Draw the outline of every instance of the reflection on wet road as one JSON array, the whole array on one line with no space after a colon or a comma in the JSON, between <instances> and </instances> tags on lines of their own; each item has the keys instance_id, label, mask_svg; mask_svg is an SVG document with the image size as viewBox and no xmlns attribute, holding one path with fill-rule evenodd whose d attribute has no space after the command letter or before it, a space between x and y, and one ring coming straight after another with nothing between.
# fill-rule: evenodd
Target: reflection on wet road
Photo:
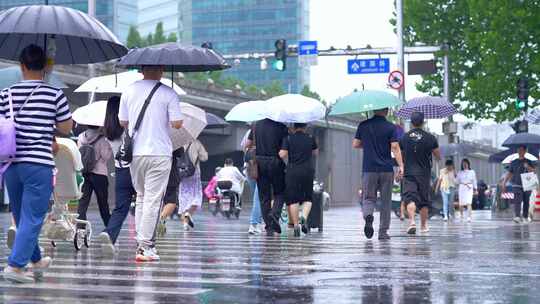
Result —
<instances>
[{"instance_id":1,"label":"reflection on wet road","mask_svg":"<svg viewBox=\"0 0 540 304\"><path fill-rule=\"evenodd\" d=\"M388 242L367 241L361 233L363 225L358 207L329 210L325 215L325 231L321 234L314 232L297 240L290 234L274 238L247 235L247 217L242 217L240 221L211 216L206 212L198 216L196 232L183 232L178 221L169 221L167 236L159 240L158 248L162 261L154 263L140 264L134 262L133 217L129 217L119 240L120 251L114 258L102 255L98 246L76 253L71 244L61 244L55 249L43 239L42 245L47 253L54 257L54 264L44 281L31 285L15 286L0 280L0 301L4 303L251 303L520 303L538 303L540 296L540 224L516 225L507 220L491 220L488 212L477 212L472 223L453 222L446 224L438 219L431 222L431 233L411 238L404 234L405 225L393 217L391 232L392 240ZM5 232L9 224L9 215L0 214L1 263L5 265L8 250L5 246ZM100 224L96 211L89 215L94 223Z\"/></svg>"}]
</instances>

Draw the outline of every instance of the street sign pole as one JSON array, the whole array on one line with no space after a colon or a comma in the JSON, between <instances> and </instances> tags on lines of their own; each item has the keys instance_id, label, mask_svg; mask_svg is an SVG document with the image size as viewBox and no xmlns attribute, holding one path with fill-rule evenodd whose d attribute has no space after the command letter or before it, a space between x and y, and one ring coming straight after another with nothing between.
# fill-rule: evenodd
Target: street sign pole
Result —
<instances>
[{"instance_id":1,"label":"street sign pole","mask_svg":"<svg viewBox=\"0 0 540 304\"><path fill-rule=\"evenodd\" d=\"M397 56L398 70L405 74L404 67L404 57L403 34L403 0L396 0L396 4L397 22L396 24L397 28ZM403 102L405 102L405 85L399 90L399 99Z\"/></svg>"}]
</instances>

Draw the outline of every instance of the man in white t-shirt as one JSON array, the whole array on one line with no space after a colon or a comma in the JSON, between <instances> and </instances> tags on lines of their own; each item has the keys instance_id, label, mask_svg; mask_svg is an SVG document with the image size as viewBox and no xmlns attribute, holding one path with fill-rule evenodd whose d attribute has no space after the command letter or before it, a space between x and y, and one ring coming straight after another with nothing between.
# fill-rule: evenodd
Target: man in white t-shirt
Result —
<instances>
[{"instance_id":1,"label":"man in white t-shirt","mask_svg":"<svg viewBox=\"0 0 540 304\"><path fill-rule=\"evenodd\" d=\"M133 160L130 168L133 185L137 193L135 217L138 247L136 255L136 261L152 261L159 260L155 246L155 240L154 235L159 216L161 202L165 192L172 161L172 144L169 134L170 127L178 129L182 127L182 122L179 97L173 89L164 85L159 86L150 101L137 132L133 134L134 125L143 107L144 102L161 78L164 70L162 66L143 66L142 71L144 79L136 82L125 89L121 97L119 113L119 120L124 127L128 127L129 132L133 139Z\"/></svg>"}]
</instances>

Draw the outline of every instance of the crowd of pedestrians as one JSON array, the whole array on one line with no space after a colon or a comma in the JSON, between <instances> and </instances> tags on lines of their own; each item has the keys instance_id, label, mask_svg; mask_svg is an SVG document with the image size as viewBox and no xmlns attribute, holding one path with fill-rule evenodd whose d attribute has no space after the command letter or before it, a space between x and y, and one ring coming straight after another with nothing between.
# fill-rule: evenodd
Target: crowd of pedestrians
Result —
<instances>
[{"instance_id":1,"label":"crowd of pedestrians","mask_svg":"<svg viewBox=\"0 0 540 304\"><path fill-rule=\"evenodd\" d=\"M179 97L174 90L160 83L164 70L163 66L141 66L143 79L132 84L120 95L109 98L103 127L91 125L77 137L84 165L82 193L78 206L78 219L85 220L91 196L94 192L105 229L97 236L103 250L114 255L119 234L135 197L136 260L142 262L160 260L155 239L166 232L166 220L176 213L180 215L185 231L195 228L194 214L202 206L203 194L200 163L208 160L208 152L198 138L183 146L174 148L169 133L171 128L180 129L183 125ZM0 91L0 117L16 122L16 154L4 173L13 217L17 231L4 275L8 279L18 282L33 282L25 268L31 263L34 274L39 274L51 264L51 258L41 256L38 240L53 189L54 150L53 143L56 133L69 134L73 127L67 99L61 90L43 82L46 57L41 47L30 45L21 52L20 64L24 81ZM411 130L405 133L402 125L395 125L387 120L389 109L375 110L373 117L360 123L352 143L353 148L363 149L362 188L362 212L364 219L364 234L369 240L375 235L374 218L376 203L380 201L380 219L377 237L381 241L390 240L391 202L392 188L395 182L401 182L402 201L409 218L407 233L413 235L417 233L415 215L420 212L420 232L427 234L432 185L442 195L443 202L443 219L448 222L457 190L460 214L463 220L463 208L468 208L468 221L472 221L472 200L478 189L476 174L466 158L461 163L461 170L457 173L452 160L447 160L436 182L432 184L433 156L438 162L441 158L437 139L423 128L425 123L424 114L416 111L411 116ZM307 221L311 211L315 173L314 157L318 152L318 143L306 132L307 124L295 123L290 126L266 118L253 123L241 144L245 153L243 173L230 158L226 160L204 192L208 198L214 197L216 185L224 181L230 181L232 191L241 197L246 180L253 195L249 234L258 234L265 230L268 237L282 233L280 222L283 205L287 206L290 221L296 238L309 232ZM521 147L518 158L511 163L503 184L511 180L515 202L515 222L528 218L528 200L530 193L522 188L520 174L534 171L534 164L525 158L526 147ZM115 206L111 214L109 209L107 162L115 160Z\"/></svg>"}]
</instances>

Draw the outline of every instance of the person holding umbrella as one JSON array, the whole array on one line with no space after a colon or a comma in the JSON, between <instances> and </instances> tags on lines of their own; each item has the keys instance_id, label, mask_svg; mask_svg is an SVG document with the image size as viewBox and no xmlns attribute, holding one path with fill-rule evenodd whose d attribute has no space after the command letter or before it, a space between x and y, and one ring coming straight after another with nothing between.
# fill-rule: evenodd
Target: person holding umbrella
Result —
<instances>
[{"instance_id":1,"label":"person holding umbrella","mask_svg":"<svg viewBox=\"0 0 540 304\"><path fill-rule=\"evenodd\" d=\"M155 247L155 231L158 223L162 200L164 196L171 167L173 147L169 133L170 128L180 129L182 125L179 97L172 88L161 85L160 79L163 75L164 67L159 65L146 65L142 67L143 79L132 84L124 91L121 97L119 115L120 124L127 129L133 140L133 159L130 167L133 184L137 193L135 217L138 247L136 253L136 260L142 262L160 260ZM134 132L136 121L140 121L140 128Z\"/></svg>"},{"instance_id":2,"label":"person holding umbrella","mask_svg":"<svg viewBox=\"0 0 540 304\"><path fill-rule=\"evenodd\" d=\"M13 215L17 228L13 249L8 259L8 265L4 269L4 278L10 281L18 283L30 283L35 281L26 270L26 266L30 262L35 276L40 276L51 263L51 257L42 257L38 242L38 238L48 209L48 203L53 191L53 169L55 165L52 152L53 138L56 130L66 135L71 131L72 123L68 102L62 90L45 84L43 80L46 61L45 51L41 47L32 44L25 47L20 54L19 61L24 80L0 92L0 117L7 119L13 119L16 125L23 124L32 124L32 128L17 128L15 132L16 146L16 155L5 172L5 179Z\"/></svg>"},{"instance_id":3,"label":"person holding umbrella","mask_svg":"<svg viewBox=\"0 0 540 304\"><path fill-rule=\"evenodd\" d=\"M414 112L411 116L412 129L401 139L400 144L403 154L403 161L405 165L405 169L403 181L403 200L407 205L407 209L409 216L409 226L407 229L407 234L412 235L416 234L416 227L415 220L416 208L420 209L421 228L421 232L430 232L427 224L429 208L431 204L430 192L431 186L432 155L440 161L440 153L437 139L431 134L423 130L424 120L424 114L421 112Z\"/></svg>"},{"instance_id":4,"label":"person holding umbrella","mask_svg":"<svg viewBox=\"0 0 540 304\"><path fill-rule=\"evenodd\" d=\"M525 157L527 150L527 146L522 146L518 148L518 155L519 157L511 162L506 175L501 184L502 192L506 193L506 185L509 180L512 186L512 191L514 195L513 203L514 207L514 216L513 220L515 223L528 222L529 215L528 215L531 191L524 191L521 175L522 174L535 171L535 167L533 162Z\"/></svg>"}]
</instances>

